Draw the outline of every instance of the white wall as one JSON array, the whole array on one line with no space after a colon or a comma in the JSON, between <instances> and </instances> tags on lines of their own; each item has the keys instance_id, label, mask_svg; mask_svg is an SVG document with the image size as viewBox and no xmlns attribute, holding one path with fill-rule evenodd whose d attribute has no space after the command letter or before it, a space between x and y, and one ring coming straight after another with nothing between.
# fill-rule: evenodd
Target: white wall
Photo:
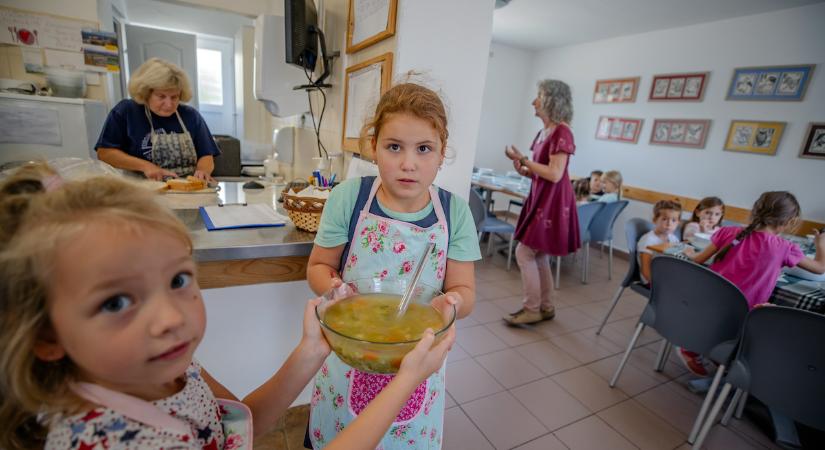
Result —
<instances>
[{"instance_id":1,"label":"white wall","mask_svg":"<svg viewBox=\"0 0 825 450\"><path fill-rule=\"evenodd\" d=\"M170 3L154 0L127 0L126 5L127 9L124 11L129 22L133 24L185 32L233 38L241 27L254 25L252 19L239 14L216 10L207 7L191 6Z\"/></svg>"},{"instance_id":2,"label":"white wall","mask_svg":"<svg viewBox=\"0 0 825 450\"><path fill-rule=\"evenodd\" d=\"M557 78L568 82L573 90L575 116L572 125L576 136L577 152L571 161L571 173L583 175L596 168L621 170L628 185L700 198L707 195L718 195L729 204L749 208L761 192L769 190L789 190L799 198L805 219L825 220L825 161L798 158L799 149L809 121L825 121L825 4L804 7L548 50L539 53L532 78ZM734 67L804 63L817 64L803 102L760 102L724 101ZM722 151L731 119L775 120L788 122L776 155L770 156ZM710 133L705 150L648 145L653 118L712 118ZM684 102L658 103L646 101L653 74L709 70L710 76L703 102L698 103ZM596 79L641 75L641 83L636 103L592 105L592 94ZM646 119L637 145L594 140L599 115L616 115ZM522 134L531 136L538 127L526 113L522 119ZM531 92L523 98L526 103L532 96Z\"/></svg>"},{"instance_id":3,"label":"white wall","mask_svg":"<svg viewBox=\"0 0 825 450\"><path fill-rule=\"evenodd\" d=\"M400 2L397 17L397 45L394 58L394 73L402 74L409 70L425 71L443 91L448 108L449 132L448 147L455 153L455 159L443 167L435 181L440 186L467 199L475 156L492 25L493 1L481 2L474 0L417 0Z\"/></svg>"},{"instance_id":4,"label":"white wall","mask_svg":"<svg viewBox=\"0 0 825 450\"><path fill-rule=\"evenodd\" d=\"M476 167L491 168L499 172L513 170L511 161L504 156L504 147L512 144L526 152L535 133L523 134L523 122L533 111L530 101L524 99L536 93L536 81L533 77L533 64L536 56L534 52L494 43L490 47L488 68L483 97L481 123L479 127L475 163ZM541 126L539 119L531 121L537 131Z\"/></svg>"}]
</instances>

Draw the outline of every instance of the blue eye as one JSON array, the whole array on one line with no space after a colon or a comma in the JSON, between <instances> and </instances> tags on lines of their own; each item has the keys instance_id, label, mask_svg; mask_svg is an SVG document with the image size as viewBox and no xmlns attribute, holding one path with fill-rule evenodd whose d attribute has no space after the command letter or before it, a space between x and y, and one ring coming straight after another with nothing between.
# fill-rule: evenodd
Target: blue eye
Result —
<instances>
[{"instance_id":1,"label":"blue eye","mask_svg":"<svg viewBox=\"0 0 825 450\"><path fill-rule=\"evenodd\" d=\"M175 276L172 280L171 285L172 289L181 289L186 287L190 285L192 280L192 274L182 272L175 275Z\"/></svg>"},{"instance_id":2,"label":"blue eye","mask_svg":"<svg viewBox=\"0 0 825 450\"><path fill-rule=\"evenodd\" d=\"M432 149L428 146L424 145L420 146L419 146L417 150L418 152L423 154L425 153L429 153L431 150Z\"/></svg>"},{"instance_id":3,"label":"blue eye","mask_svg":"<svg viewBox=\"0 0 825 450\"><path fill-rule=\"evenodd\" d=\"M392 143L394 144L389 144L387 145L387 149L393 152L397 152L400 151L400 147L398 144Z\"/></svg>"},{"instance_id":4,"label":"blue eye","mask_svg":"<svg viewBox=\"0 0 825 450\"><path fill-rule=\"evenodd\" d=\"M118 313L129 308L134 303L132 299L126 295L120 294L109 298L102 303L100 307L100 311L106 313Z\"/></svg>"}]
</instances>

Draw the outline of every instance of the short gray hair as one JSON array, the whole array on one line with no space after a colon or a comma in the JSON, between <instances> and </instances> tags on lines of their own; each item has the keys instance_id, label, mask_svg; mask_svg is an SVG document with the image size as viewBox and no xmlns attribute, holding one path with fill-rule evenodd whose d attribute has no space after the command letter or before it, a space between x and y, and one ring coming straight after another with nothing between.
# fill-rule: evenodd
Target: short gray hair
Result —
<instances>
[{"instance_id":1,"label":"short gray hair","mask_svg":"<svg viewBox=\"0 0 825 450\"><path fill-rule=\"evenodd\" d=\"M558 123L563 122L570 123L573 117L572 98L570 87L565 83L559 80L546 79L538 82L539 97L542 111L551 121Z\"/></svg>"},{"instance_id":2,"label":"short gray hair","mask_svg":"<svg viewBox=\"0 0 825 450\"><path fill-rule=\"evenodd\" d=\"M150 58L144 62L130 78L128 89L133 100L137 103L143 105L147 103L149 97L154 90L176 89L180 89L180 101L185 103L192 99L192 91L188 77L184 71L176 65L168 61L158 58Z\"/></svg>"}]
</instances>

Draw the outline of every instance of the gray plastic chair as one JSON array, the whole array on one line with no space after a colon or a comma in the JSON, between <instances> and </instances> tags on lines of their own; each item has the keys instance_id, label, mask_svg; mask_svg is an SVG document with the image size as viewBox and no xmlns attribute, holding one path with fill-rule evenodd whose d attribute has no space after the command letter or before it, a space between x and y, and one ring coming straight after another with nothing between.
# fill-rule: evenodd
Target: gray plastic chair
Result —
<instances>
[{"instance_id":1,"label":"gray plastic chair","mask_svg":"<svg viewBox=\"0 0 825 450\"><path fill-rule=\"evenodd\" d=\"M616 202L606 203L604 207L596 214L588 229L587 243L594 242L609 243L609 258L608 263L609 279L612 279L613 235L613 227L617 218L629 202L626 200L621 200ZM587 281L587 271L589 268L589 245L584 245L585 249L585 261L588 267L585 271L583 282Z\"/></svg>"},{"instance_id":2,"label":"gray plastic chair","mask_svg":"<svg viewBox=\"0 0 825 450\"><path fill-rule=\"evenodd\" d=\"M484 203L484 201L479 193L473 189L470 190L470 207L480 241L484 233L489 233L488 240L487 251L488 257L492 252L492 245L494 234L509 234L510 238L508 244L507 271L511 270L511 265L513 249L513 237L515 230L515 226L509 223L488 215Z\"/></svg>"},{"instance_id":3,"label":"gray plastic chair","mask_svg":"<svg viewBox=\"0 0 825 450\"><path fill-rule=\"evenodd\" d=\"M629 261L628 270L624 279L615 293L610 306L596 332L597 336L602 330L617 304L624 290L629 287L633 290L646 298L650 298L650 288L645 285L641 279L640 267L637 255L637 244L639 239L654 228L653 224L645 219L637 218L631 218L625 224L625 232L628 249L628 257Z\"/></svg>"},{"instance_id":4,"label":"gray plastic chair","mask_svg":"<svg viewBox=\"0 0 825 450\"><path fill-rule=\"evenodd\" d=\"M738 351L727 375L725 384L693 446L694 450L701 447L731 389L735 387L737 391L723 420L723 424L727 423L743 392L749 393L774 410L802 424L825 431L825 353L820 346L825 340L825 315L792 308L776 306L754 309L748 314Z\"/></svg>"},{"instance_id":5,"label":"gray plastic chair","mask_svg":"<svg viewBox=\"0 0 825 450\"><path fill-rule=\"evenodd\" d=\"M653 259L651 263L652 286L648 304L642 314L633 336L609 385L614 387L644 327L649 325L664 338L656 362L656 370L661 372L666 361L670 346L675 345L704 355L719 365L688 439L693 443L712 402L727 364L733 357L741 328L748 311L748 303L741 291L727 279L705 267L682 259L663 255Z\"/></svg>"},{"instance_id":6,"label":"gray plastic chair","mask_svg":"<svg viewBox=\"0 0 825 450\"><path fill-rule=\"evenodd\" d=\"M589 243L589 228L593 220L598 213L607 203L593 202L577 206L578 221L580 236L580 240L583 246ZM560 280L560 276L561 256L556 256L555 288L558 289ZM582 261L582 283L586 283L586 271L588 267L587 254L585 251L585 257Z\"/></svg>"}]
</instances>

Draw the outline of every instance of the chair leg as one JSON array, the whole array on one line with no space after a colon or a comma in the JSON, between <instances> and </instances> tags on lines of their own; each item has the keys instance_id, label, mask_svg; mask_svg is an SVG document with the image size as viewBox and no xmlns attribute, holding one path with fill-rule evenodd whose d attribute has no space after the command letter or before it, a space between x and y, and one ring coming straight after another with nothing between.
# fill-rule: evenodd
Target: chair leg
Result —
<instances>
[{"instance_id":1,"label":"chair leg","mask_svg":"<svg viewBox=\"0 0 825 450\"><path fill-rule=\"evenodd\" d=\"M702 425L701 430L696 438L692 443L692 449L697 450L701 449L701 447L711 428L714 424L716 418L722 406L732 387L731 383L726 383L723 387L721 392L703 425ZM687 442L691 443L690 438Z\"/></svg>"},{"instance_id":2,"label":"chair leg","mask_svg":"<svg viewBox=\"0 0 825 450\"><path fill-rule=\"evenodd\" d=\"M611 315L619 300L625 288L624 286L620 286L617 290L612 299L611 304L602 321L599 327L596 332L597 335L599 335L606 324L610 315Z\"/></svg>"},{"instance_id":3,"label":"chair leg","mask_svg":"<svg viewBox=\"0 0 825 450\"><path fill-rule=\"evenodd\" d=\"M556 260L555 281L554 286L555 290L559 290L560 276L561 256L557 256Z\"/></svg>"},{"instance_id":4,"label":"chair leg","mask_svg":"<svg viewBox=\"0 0 825 450\"><path fill-rule=\"evenodd\" d=\"M703 422L712 403L716 392L720 383L725 370L725 365L720 365L717 370L710 387L706 395L692 429L686 442L691 443L697 442L697 434L702 426ZM728 391L723 391L714 407L712 414L709 418L712 424L718 414L719 410L717 406L721 407L719 400L723 402L730 389L730 384L726 382L725 386ZM702 429L703 432L707 430Z\"/></svg>"},{"instance_id":5,"label":"chair leg","mask_svg":"<svg viewBox=\"0 0 825 450\"><path fill-rule=\"evenodd\" d=\"M645 325L641 322L639 322L634 333L622 358L613 376L610 381L609 385L611 388L615 386L618 379L621 373L629 358L631 352L643 329Z\"/></svg>"},{"instance_id":6,"label":"chair leg","mask_svg":"<svg viewBox=\"0 0 825 450\"><path fill-rule=\"evenodd\" d=\"M583 260L582 275L581 284L586 284L587 283L589 264L589 245L586 245Z\"/></svg>"},{"instance_id":7,"label":"chair leg","mask_svg":"<svg viewBox=\"0 0 825 450\"><path fill-rule=\"evenodd\" d=\"M608 267L608 279L612 281L612 269L613 253L613 249L612 240L610 240L609 242L609 246Z\"/></svg>"},{"instance_id":8,"label":"chair leg","mask_svg":"<svg viewBox=\"0 0 825 450\"><path fill-rule=\"evenodd\" d=\"M748 392L744 391L736 411L735 416L737 419L741 419L743 415L745 407L747 402L748 396Z\"/></svg>"},{"instance_id":9,"label":"chair leg","mask_svg":"<svg viewBox=\"0 0 825 450\"><path fill-rule=\"evenodd\" d=\"M657 353L657 358L654 364L654 371L658 372L662 371L667 360L670 350L670 343L665 339L663 339L658 352Z\"/></svg>"},{"instance_id":10,"label":"chair leg","mask_svg":"<svg viewBox=\"0 0 825 450\"><path fill-rule=\"evenodd\" d=\"M508 246L507 268L507 272L511 270L511 266L513 247L513 236L511 233L511 235Z\"/></svg>"},{"instance_id":11,"label":"chair leg","mask_svg":"<svg viewBox=\"0 0 825 450\"><path fill-rule=\"evenodd\" d=\"M728 407L725 412L721 421L722 426L727 426L737 407L744 392L742 389L737 389L734 394L730 402Z\"/></svg>"},{"instance_id":12,"label":"chair leg","mask_svg":"<svg viewBox=\"0 0 825 450\"><path fill-rule=\"evenodd\" d=\"M492 245L494 238L494 233L488 233L487 255L488 256L492 255Z\"/></svg>"}]
</instances>

